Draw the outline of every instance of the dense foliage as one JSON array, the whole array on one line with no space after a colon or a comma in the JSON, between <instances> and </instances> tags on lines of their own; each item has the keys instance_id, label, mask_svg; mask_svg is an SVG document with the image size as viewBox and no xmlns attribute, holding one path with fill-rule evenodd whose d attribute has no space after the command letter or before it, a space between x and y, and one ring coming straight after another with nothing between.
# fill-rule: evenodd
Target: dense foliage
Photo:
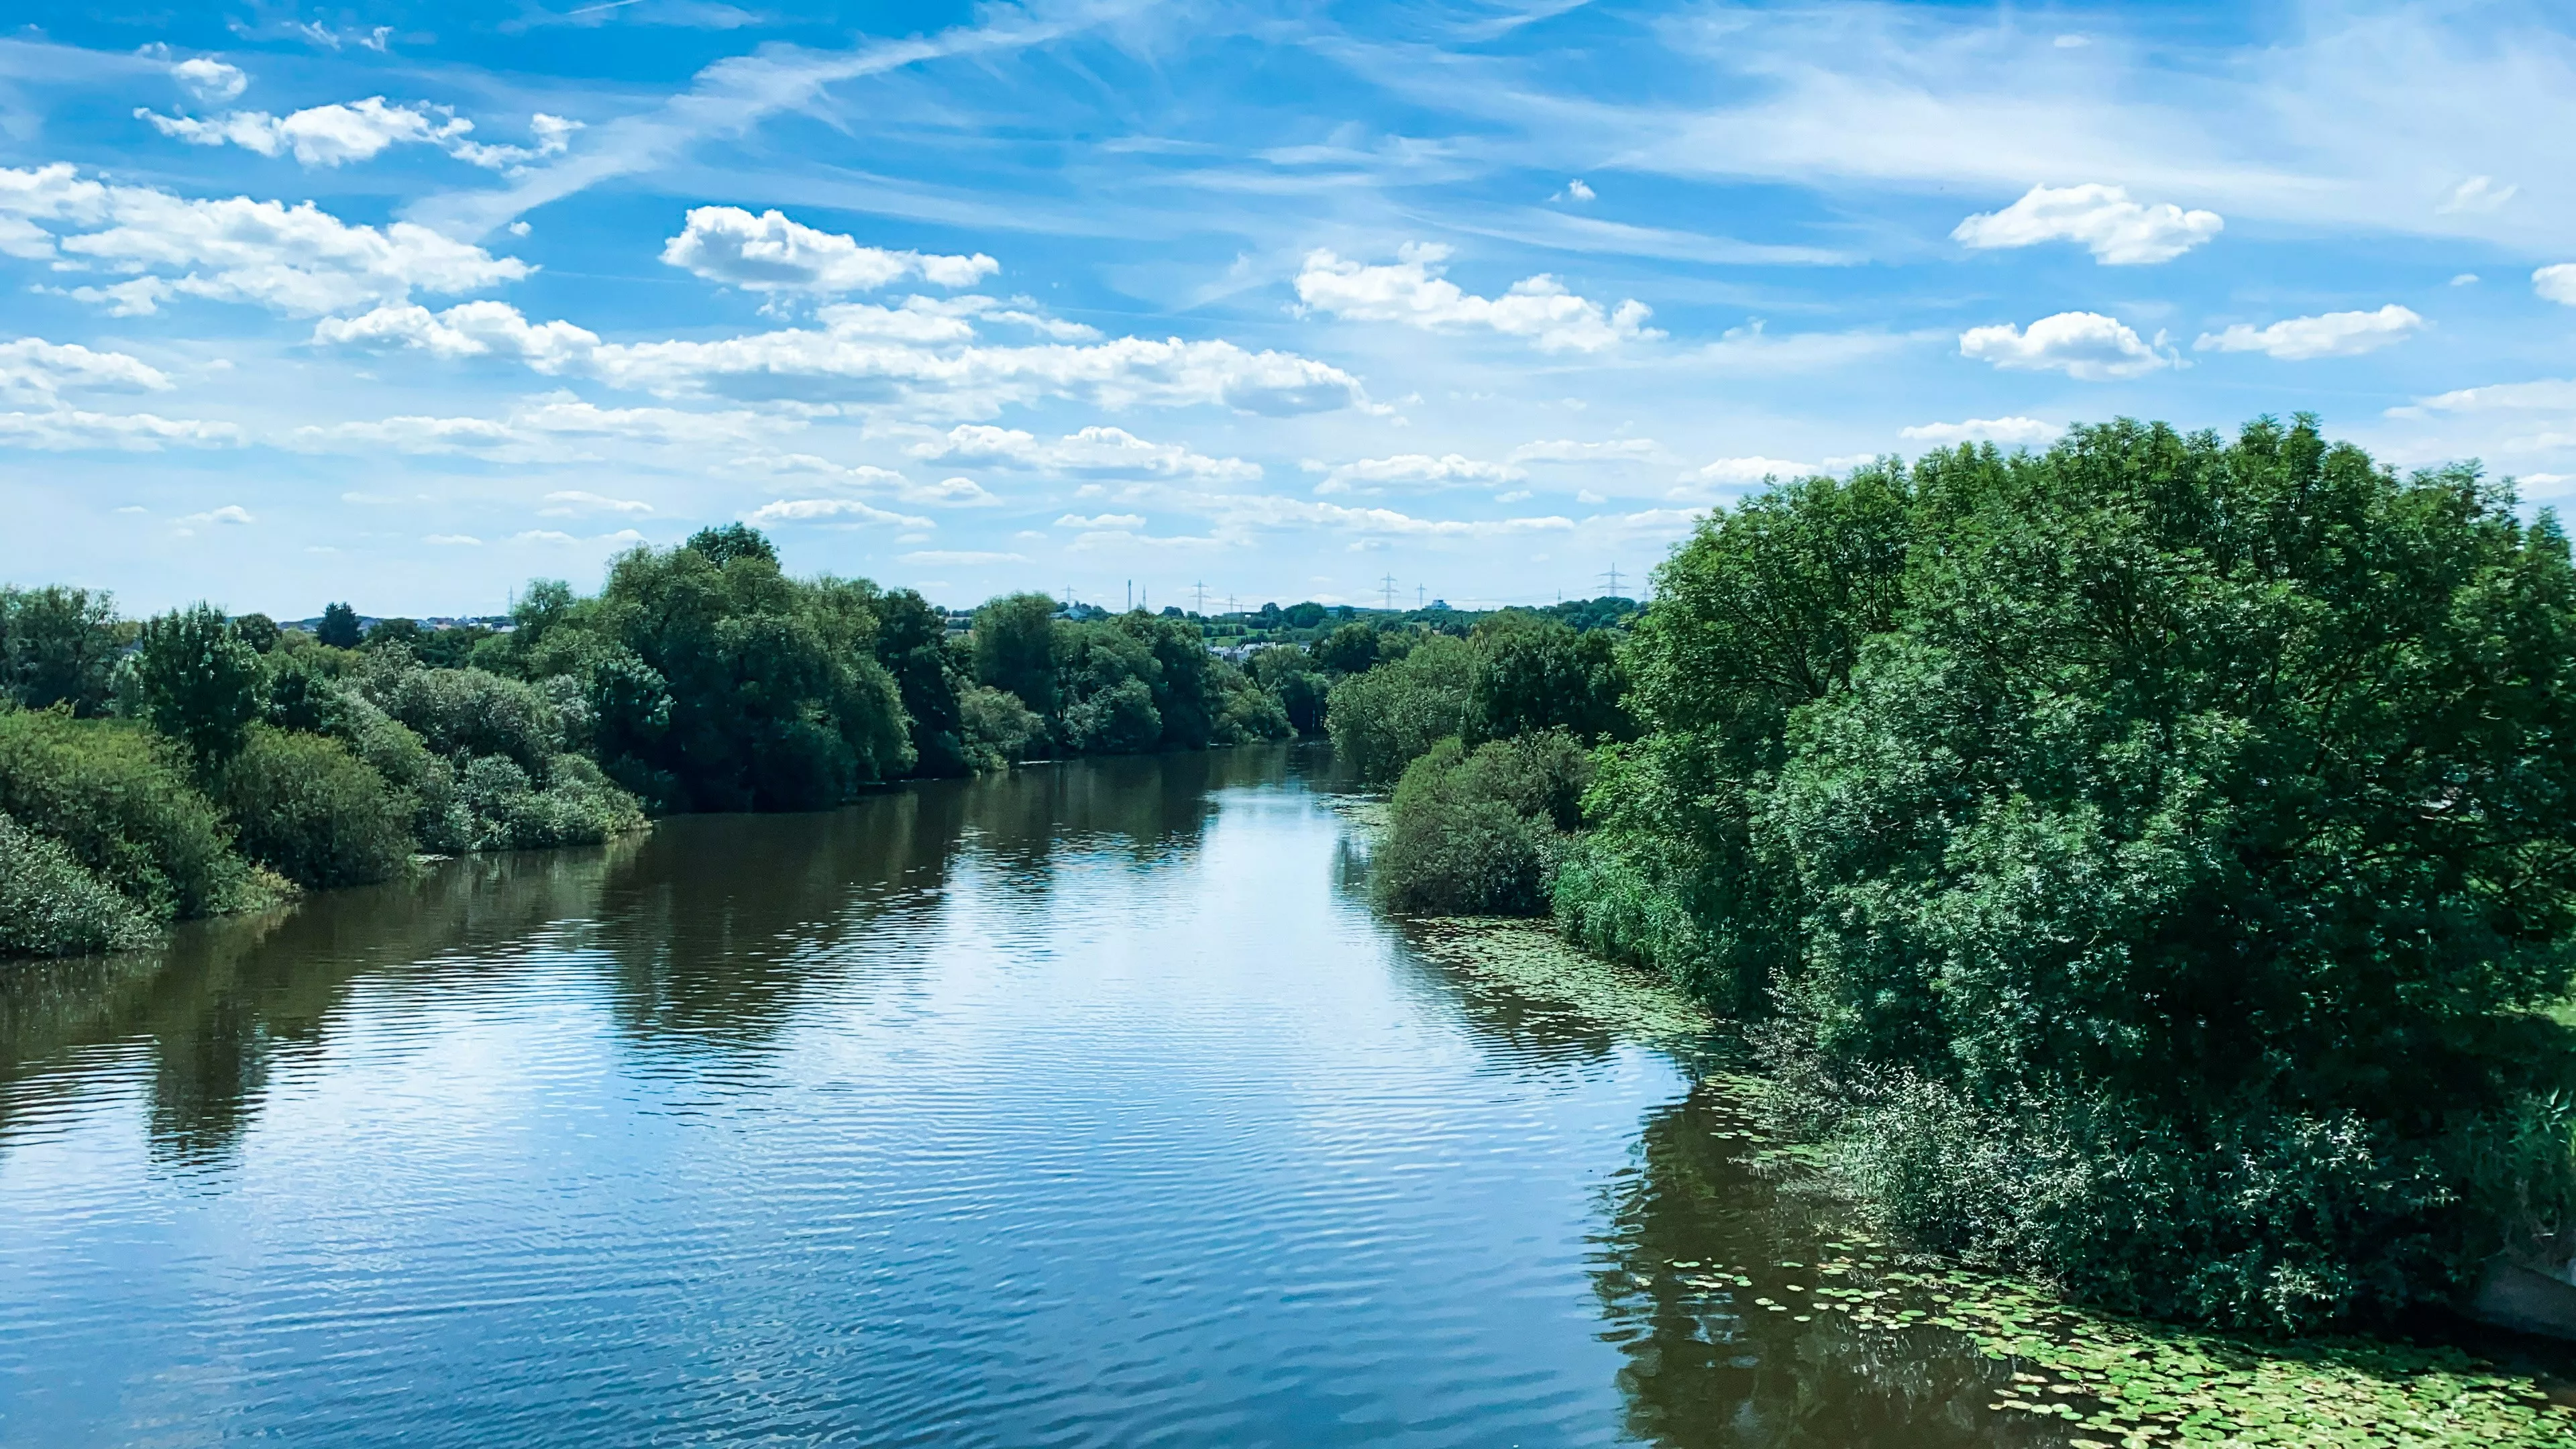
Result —
<instances>
[{"instance_id":1,"label":"dense foliage","mask_svg":"<svg viewBox=\"0 0 2576 1449\"><path fill-rule=\"evenodd\" d=\"M1794 1095L1890 1220L1918 1241L2057 1276L2093 1299L2149 1313L2278 1330L2375 1317L2462 1289L2491 1253L2569 1230L2576 1194L2567 1109L2576 1054L2545 1008L2568 993L2576 902L2575 575L2554 521L2521 522L2508 491L2459 468L2402 477L2300 424L2255 423L2234 441L2127 423L2077 430L2043 457L1971 449L1776 489L1709 520L1668 562L1627 653L1643 738L1606 751L1586 837L1555 878L1559 918L1594 947L1654 964L1741 1011L1764 1012Z\"/></svg>"},{"instance_id":2,"label":"dense foliage","mask_svg":"<svg viewBox=\"0 0 2576 1449\"><path fill-rule=\"evenodd\" d=\"M964 633L919 595L858 580L788 578L760 533L734 524L703 531L675 550L636 549L616 559L598 596L538 580L515 605L508 629L363 620L345 602L328 606L312 634L200 604L135 625L119 621L108 597L69 589L0 590L0 813L10 815L0 887L7 954L94 950L131 941L131 926L257 905L294 886L338 886L388 878L416 853L519 849L598 841L642 825L646 810L807 809L841 804L865 787L910 775L961 775L1037 756L1203 748L1318 729L1325 681L1302 648L1284 646L1254 674L1210 653L1201 623L1177 616L1061 610L1040 594L996 599Z\"/></svg>"},{"instance_id":3,"label":"dense foliage","mask_svg":"<svg viewBox=\"0 0 2576 1449\"><path fill-rule=\"evenodd\" d=\"M1451 914L1540 914L1547 909L1550 868L1560 833L1580 824L1580 800L1592 777L1589 754L1560 728L1466 748L1455 735L1442 740L1408 766L1394 794L1390 831L1372 858L1372 874L1382 899L1393 909Z\"/></svg>"}]
</instances>

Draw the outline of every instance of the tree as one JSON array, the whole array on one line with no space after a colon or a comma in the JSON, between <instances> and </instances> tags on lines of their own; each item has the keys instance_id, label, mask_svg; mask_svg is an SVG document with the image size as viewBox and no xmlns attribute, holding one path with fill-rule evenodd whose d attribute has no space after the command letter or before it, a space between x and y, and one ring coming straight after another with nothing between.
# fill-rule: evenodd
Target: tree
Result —
<instances>
[{"instance_id":1,"label":"tree","mask_svg":"<svg viewBox=\"0 0 2576 1449\"><path fill-rule=\"evenodd\" d=\"M1313 645L1313 659L1327 673L1335 677L1366 672L1380 659L1380 634L1374 627L1363 623L1345 623Z\"/></svg>"},{"instance_id":2,"label":"tree","mask_svg":"<svg viewBox=\"0 0 2576 1449\"><path fill-rule=\"evenodd\" d=\"M1479 625L1475 633L1482 653L1470 690L1464 731L1468 745L1562 728L1587 744L1633 735L1633 727L1623 704L1627 681L1616 656L1614 636L1602 631L1580 634L1563 624L1517 610L1500 613Z\"/></svg>"},{"instance_id":3,"label":"tree","mask_svg":"<svg viewBox=\"0 0 2576 1449\"><path fill-rule=\"evenodd\" d=\"M389 618L381 620L366 632L362 647L372 651L378 651L399 646L416 656L430 632L410 618Z\"/></svg>"},{"instance_id":4,"label":"tree","mask_svg":"<svg viewBox=\"0 0 2576 1449\"><path fill-rule=\"evenodd\" d=\"M330 647L348 649L359 647L363 633L358 615L347 602L327 604L316 630L316 641Z\"/></svg>"},{"instance_id":5,"label":"tree","mask_svg":"<svg viewBox=\"0 0 2576 1449\"><path fill-rule=\"evenodd\" d=\"M1037 715L1052 716L1059 710L1054 601L1044 594L1020 593L991 600L976 611L971 637L975 674L979 683L1015 694Z\"/></svg>"},{"instance_id":6,"label":"tree","mask_svg":"<svg viewBox=\"0 0 2576 1449\"><path fill-rule=\"evenodd\" d=\"M233 632L258 653L264 655L269 654L279 643L282 632L274 620L266 614L254 612L234 617L232 622Z\"/></svg>"},{"instance_id":7,"label":"tree","mask_svg":"<svg viewBox=\"0 0 2576 1449\"><path fill-rule=\"evenodd\" d=\"M51 586L35 589L0 588L0 690L22 706L37 710L68 702L79 715L104 713L110 696L110 672L122 641L111 598L107 592Z\"/></svg>"},{"instance_id":8,"label":"tree","mask_svg":"<svg viewBox=\"0 0 2576 1449\"><path fill-rule=\"evenodd\" d=\"M683 547L708 559L721 568L741 558L757 559L774 567L778 562L776 550L765 535L745 524L736 523L699 530Z\"/></svg>"},{"instance_id":9,"label":"tree","mask_svg":"<svg viewBox=\"0 0 2576 1449\"><path fill-rule=\"evenodd\" d=\"M136 671L149 721L157 731L181 745L189 754L201 778L211 778L241 747L248 729L265 704L265 681L258 654L232 631L224 614L204 603L150 620L141 629Z\"/></svg>"},{"instance_id":10,"label":"tree","mask_svg":"<svg viewBox=\"0 0 2576 1449\"><path fill-rule=\"evenodd\" d=\"M916 756L915 772L928 776L952 776L970 773L974 766L964 734L957 663L947 645L946 616L915 591L903 588L883 595L877 601L876 657L894 679L902 699Z\"/></svg>"},{"instance_id":11,"label":"tree","mask_svg":"<svg viewBox=\"0 0 2576 1449\"><path fill-rule=\"evenodd\" d=\"M1462 732L1469 692L1479 663L1477 649L1464 640L1434 635L1399 660L1335 683L1328 697L1326 717L1338 760L1362 779L1375 783L1393 783L1413 760L1428 752L1437 741Z\"/></svg>"}]
</instances>

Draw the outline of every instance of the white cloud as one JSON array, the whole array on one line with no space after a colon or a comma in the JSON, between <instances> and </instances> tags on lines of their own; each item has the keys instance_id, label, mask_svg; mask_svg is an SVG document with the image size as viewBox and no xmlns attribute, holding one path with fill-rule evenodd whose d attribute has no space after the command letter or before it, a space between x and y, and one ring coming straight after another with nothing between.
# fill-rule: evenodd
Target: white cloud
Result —
<instances>
[{"instance_id":1,"label":"white cloud","mask_svg":"<svg viewBox=\"0 0 2576 1449\"><path fill-rule=\"evenodd\" d=\"M1648 462L1659 450L1654 440L1630 438L1601 441L1540 440L1518 445L1507 456L1507 462L1610 463Z\"/></svg>"},{"instance_id":2,"label":"white cloud","mask_svg":"<svg viewBox=\"0 0 2576 1449\"><path fill-rule=\"evenodd\" d=\"M1580 178L1570 179L1564 189L1551 200L1569 200L1575 202L1589 202L1596 198L1596 192Z\"/></svg>"},{"instance_id":3,"label":"white cloud","mask_svg":"<svg viewBox=\"0 0 2576 1449\"><path fill-rule=\"evenodd\" d=\"M416 304L381 307L354 318L322 318L311 338L316 345L423 350L443 359L492 356L522 361L540 373L557 374L577 368L599 349L599 337L562 319L533 325L514 307L493 300L462 303L436 315Z\"/></svg>"},{"instance_id":4,"label":"white cloud","mask_svg":"<svg viewBox=\"0 0 2576 1449\"><path fill-rule=\"evenodd\" d=\"M196 57L171 65L169 74L198 100L219 103L236 99L247 87L250 78L239 68L211 57Z\"/></svg>"},{"instance_id":5,"label":"white cloud","mask_svg":"<svg viewBox=\"0 0 2576 1449\"><path fill-rule=\"evenodd\" d=\"M1218 458L1196 453L1181 445L1152 443L1117 427L1090 426L1047 443L1024 431L984 425L959 425L940 438L912 445L906 451L915 458L960 464L992 466L1046 472L1062 476L1185 479L1219 482L1251 482L1263 476L1260 466L1238 458Z\"/></svg>"},{"instance_id":6,"label":"white cloud","mask_svg":"<svg viewBox=\"0 0 2576 1449\"><path fill-rule=\"evenodd\" d=\"M2214 334L2203 334L2194 343L2195 350L2234 352L2257 351L2282 361L2360 355L2396 343L2429 324L2421 316L2402 306L2390 303L2375 311L2347 311L2283 320L2258 329L2240 322Z\"/></svg>"},{"instance_id":7,"label":"white cloud","mask_svg":"<svg viewBox=\"0 0 2576 1449\"><path fill-rule=\"evenodd\" d=\"M257 520L247 509L239 505L226 505L211 510L182 517L175 521L183 525L193 527L214 525L247 526L254 524Z\"/></svg>"},{"instance_id":8,"label":"white cloud","mask_svg":"<svg viewBox=\"0 0 2576 1449\"><path fill-rule=\"evenodd\" d=\"M1222 340L1115 338L1101 343L939 348L842 330L846 309L828 308L822 329L791 327L729 339L607 344L571 322L532 323L503 302L468 302L434 316L421 307L390 307L313 327L316 343L423 349L448 356L518 356L539 371L581 371L611 384L677 397L714 392L752 397L898 402L968 415L991 415L1009 404L1059 398L1104 407L1222 405L1246 414L1328 413L1338 407L1369 407L1368 390L1346 371L1291 353L1252 353Z\"/></svg>"},{"instance_id":9,"label":"white cloud","mask_svg":"<svg viewBox=\"0 0 2576 1449\"><path fill-rule=\"evenodd\" d=\"M2170 203L2149 206L2131 201L2123 187L2091 184L2060 188L2038 185L2002 211L1969 216L1954 229L1951 237L1974 249L2017 248L2057 240L2086 244L2098 262L2110 265L2152 264L2171 260L2215 237L2225 225L2218 214L2204 210L2186 211Z\"/></svg>"},{"instance_id":10,"label":"white cloud","mask_svg":"<svg viewBox=\"0 0 2576 1449\"><path fill-rule=\"evenodd\" d=\"M194 145L213 147L231 144L270 158L289 153L304 167L334 167L370 159L396 145L429 145L467 163L495 170L517 170L531 161L564 153L579 122L540 113L531 118L532 146L490 145L470 140L475 123L455 115L450 108L422 103L396 104L376 96L345 103L334 103L303 109L282 117L263 111L229 112L212 118L166 115L141 107L132 113L164 135Z\"/></svg>"},{"instance_id":11,"label":"white cloud","mask_svg":"<svg viewBox=\"0 0 2576 1449\"><path fill-rule=\"evenodd\" d=\"M1025 555L1012 552L957 550L930 550L911 552L901 555L901 561L919 564L940 564L973 565L1030 562Z\"/></svg>"},{"instance_id":12,"label":"white cloud","mask_svg":"<svg viewBox=\"0 0 2576 1449\"><path fill-rule=\"evenodd\" d=\"M482 540L475 536L462 534L431 534L424 537L422 542L434 546L478 547L482 546Z\"/></svg>"},{"instance_id":13,"label":"white cloud","mask_svg":"<svg viewBox=\"0 0 2576 1449\"><path fill-rule=\"evenodd\" d=\"M847 467L816 455L760 453L737 459L733 467L775 475L812 476L823 486L889 495L901 502L940 507L977 507L998 505L1002 500L969 478L952 477L930 484L917 483L900 472L870 465Z\"/></svg>"},{"instance_id":14,"label":"white cloud","mask_svg":"<svg viewBox=\"0 0 2576 1449\"><path fill-rule=\"evenodd\" d=\"M94 296L119 302L128 312L151 312L161 297L177 294L256 304L291 313L313 314L404 300L414 290L456 294L527 276L528 266L406 221L378 227L346 224L307 201L293 207L243 198L192 200L156 188L107 184L81 178L69 164L30 169L0 168L0 252L51 263L56 272L95 270L153 280L157 287L100 289Z\"/></svg>"},{"instance_id":15,"label":"white cloud","mask_svg":"<svg viewBox=\"0 0 2576 1449\"><path fill-rule=\"evenodd\" d=\"M1308 253L1294 284L1304 306L1339 317L1396 322L1432 331L1478 328L1529 339L1544 351L1599 351L1621 343L1663 336L1643 326L1650 309L1631 299L1606 312L1600 304L1570 293L1550 275L1524 278L1499 299L1472 296L1439 274L1451 249L1441 245L1406 243L1394 265L1369 265L1343 259L1327 249Z\"/></svg>"},{"instance_id":16,"label":"white cloud","mask_svg":"<svg viewBox=\"0 0 2576 1449\"><path fill-rule=\"evenodd\" d=\"M584 490L560 490L546 494L543 500L548 506L539 510L540 516L572 516L583 513L646 514L654 511L650 504L636 500L619 499Z\"/></svg>"},{"instance_id":17,"label":"white cloud","mask_svg":"<svg viewBox=\"0 0 2576 1449\"><path fill-rule=\"evenodd\" d=\"M2057 425L2022 416L2009 416L1995 419L1969 419L1956 423L1939 422L1901 428L1900 438L1945 446L1968 441L1990 441L2007 444L2037 446L2053 441L2063 430Z\"/></svg>"},{"instance_id":18,"label":"white cloud","mask_svg":"<svg viewBox=\"0 0 2576 1449\"><path fill-rule=\"evenodd\" d=\"M2479 175L2462 182L2436 210L2437 214L2490 213L2498 210L2518 194L2518 185L2497 186L2491 177Z\"/></svg>"},{"instance_id":19,"label":"white cloud","mask_svg":"<svg viewBox=\"0 0 2576 1449\"><path fill-rule=\"evenodd\" d=\"M905 515L878 508L861 500L842 497L779 500L763 505L748 515L748 521L759 524L838 522L893 525L921 529L935 527L929 519Z\"/></svg>"},{"instance_id":20,"label":"white cloud","mask_svg":"<svg viewBox=\"0 0 2576 1449\"><path fill-rule=\"evenodd\" d=\"M226 422L165 418L151 414L107 414L64 408L41 413L23 412L0 413L0 446L53 451L102 450L156 452L167 446L224 447L245 445L249 438L238 425Z\"/></svg>"},{"instance_id":21,"label":"white cloud","mask_svg":"<svg viewBox=\"0 0 2576 1449\"><path fill-rule=\"evenodd\" d=\"M1055 527L1091 530L1131 530L1144 527L1147 521L1142 514L1105 514L1089 517L1068 513L1055 520Z\"/></svg>"},{"instance_id":22,"label":"white cloud","mask_svg":"<svg viewBox=\"0 0 2576 1449\"><path fill-rule=\"evenodd\" d=\"M1811 475L1820 470L1816 464L1754 455L1716 459L1684 476L1684 481L1725 485L1743 485L1759 483L1774 477L1796 478Z\"/></svg>"},{"instance_id":23,"label":"white cloud","mask_svg":"<svg viewBox=\"0 0 2576 1449\"><path fill-rule=\"evenodd\" d=\"M2498 384L2456 390L2418 400L2413 408L2392 410L2395 415L2410 415L2422 410L2452 412L2535 411L2576 411L2576 380L2549 379L2522 383Z\"/></svg>"},{"instance_id":24,"label":"white cloud","mask_svg":"<svg viewBox=\"0 0 2576 1449\"><path fill-rule=\"evenodd\" d=\"M2448 285L2455 287L2474 285L2478 283L2480 279L2478 275L2474 273L2463 272L2455 275L2450 279Z\"/></svg>"},{"instance_id":25,"label":"white cloud","mask_svg":"<svg viewBox=\"0 0 2576 1449\"><path fill-rule=\"evenodd\" d=\"M702 278L755 291L787 291L830 294L872 290L916 276L939 287L965 287L1000 269L990 255L937 255L862 246L850 235L825 232L793 221L774 209L757 216L736 206L705 206L688 211L683 232L668 239L660 257L665 263L686 268Z\"/></svg>"},{"instance_id":26,"label":"white cloud","mask_svg":"<svg viewBox=\"0 0 2576 1449\"><path fill-rule=\"evenodd\" d=\"M1406 454L1376 459L1362 459L1335 467L1315 489L1318 495L1353 491L1355 486L1373 491L1372 485L1436 489L1448 487L1491 486L1519 480L1523 473L1516 467L1473 459L1454 453L1444 455Z\"/></svg>"},{"instance_id":27,"label":"white cloud","mask_svg":"<svg viewBox=\"0 0 2576 1449\"><path fill-rule=\"evenodd\" d=\"M0 344L0 396L21 402L50 403L64 390L104 390L133 392L168 391L174 384L158 370L124 353L94 350L77 344L55 344L36 337L23 337Z\"/></svg>"},{"instance_id":28,"label":"white cloud","mask_svg":"<svg viewBox=\"0 0 2576 1449\"><path fill-rule=\"evenodd\" d=\"M2541 267L2531 275L2535 293L2543 299L2576 307L2576 263L2561 263Z\"/></svg>"},{"instance_id":29,"label":"white cloud","mask_svg":"<svg viewBox=\"0 0 2576 1449\"><path fill-rule=\"evenodd\" d=\"M298 428L284 441L301 451L365 451L385 449L412 454L467 454L505 462L556 462L599 459L606 451L653 453L673 447L740 446L805 426L801 420L745 411L690 411L662 408L601 408L567 393L527 400L501 418L414 415Z\"/></svg>"},{"instance_id":30,"label":"white cloud","mask_svg":"<svg viewBox=\"0 0 2576 1449\"><path fill-rule=\"evenodd\" d=\"M2067 312L2034 321L2026 332L2012 323L1973 328L1959 338L1959 355L2009 370L2059 370L2078 380L2097 381L2134 377L2172 365L2172 361L2114 318L2091 312Z\"/></svg>"},{"instance_id":31,"label":"white cloud","mask_svg":"<svg viewBox=\"0 0 2576 1449\"><path fill-rule=\"evenodd\" d=\"M390 105L380 95L348 103L333 103L298 111L281 118L265 112L234 112L209 120L160 114L143 107L133 113L167 136L198 146L235 145L271 158L290 151L301 165L331 167L366 160L397 144L442 144L462 137L473 125L448 113L434 118L430 107Z\"/></svg>"}]
</instances>

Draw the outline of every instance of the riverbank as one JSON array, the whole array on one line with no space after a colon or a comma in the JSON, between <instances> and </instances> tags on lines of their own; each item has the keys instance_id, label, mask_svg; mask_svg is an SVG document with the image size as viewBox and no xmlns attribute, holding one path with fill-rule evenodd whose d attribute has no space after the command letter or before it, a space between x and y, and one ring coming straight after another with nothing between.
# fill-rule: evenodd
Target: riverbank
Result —
<instances>
[{"instance_id":1,"label":"riverbank","mask_svg":"<svg viewBox=\"0 0 2576 1449\"><path fill-rule=\"evenodd\" d=\"M1407 937L1427 956L1523 995L1550 999L1626 1039L1685 1060L1712 1096L1697 1118L1719 1159L1773 1184L1778 1250L1763 1261L1722 1262L1690 1249L1623 1260L1620 1291L1646 1295L1665 1318L1691 1318L1727 1335L1729 1324L1758 1315L1807 1326L1823 1352L1883 1355L1897 1339L1913 1357L1948 1347L1982 1363L1986 1411L2026 1418L2075 1449L2139 1449L2182 1441L2340 1449L2361 1445L2538 1448L2576 1443L2576 1355L2466 1330L2463 1344L2345 1337L2276 1342L2205 1333L2104 1313L2069 1302L2045 1285L1984 1274L1889 1244L1862 1229L1850 1195L1816 1153L1782 1133L1746 1053L1707 1008L1666 983L1574 948L1543 923L1497 918L1422 918L1406 922ZM1692 1174L1671 1174L1654 1185L1668 1195L1710 1190ZM1340 812L1364 828L1384 818L1373 802L1350 801Z\"/></svg>"}]
</instances>

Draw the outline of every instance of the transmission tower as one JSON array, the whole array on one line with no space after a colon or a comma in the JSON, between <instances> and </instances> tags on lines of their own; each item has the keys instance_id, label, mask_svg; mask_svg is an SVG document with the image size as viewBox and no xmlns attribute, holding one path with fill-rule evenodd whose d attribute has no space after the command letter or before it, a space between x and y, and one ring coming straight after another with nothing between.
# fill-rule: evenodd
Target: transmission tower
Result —
<instances>
[{"instance_id":1,"label":"transmission tower","mask_svg":"<svg viewBox=\"0 0 2576 1449\"><path fill-rule=\"evenodd\" d=\"M1427 594L1427 587L1417 584L1417 612L1422 608Z\"/></svg>"},{"instance_id":2,"label":"transmission tower","mask_svg":"<svg viewBox=\"0 0 2576 1449\"><path fill-rule=\"evenodd\" d=\"M1608 593L1608 597L1624 597L1620 590L1620 572L1614 563L1610 569L1602 577L1606 579Z\"/></svg>"},{"instance_id":3,"label":"transmission tower","mask_svg":"<svg viewBox=\"0 0 2576 1449\"><path fill-rule=\"evenodd\" d=\"M1205 615L1206 587L1202 581L1193 585L1196 596L1196 603L1195 612L1201 616Z\"/></svg>"},{"instance_id":4,"label":"transmission tower","mask_svg":"<svg viewBox=\"0 0 2576 1449\"><path fill-rule=\"evenodd\" d=\"M1395 580L1390 571L1382 580L1382 588L1386 611L1395 612Z\"/></svg>"}]
</instances>

